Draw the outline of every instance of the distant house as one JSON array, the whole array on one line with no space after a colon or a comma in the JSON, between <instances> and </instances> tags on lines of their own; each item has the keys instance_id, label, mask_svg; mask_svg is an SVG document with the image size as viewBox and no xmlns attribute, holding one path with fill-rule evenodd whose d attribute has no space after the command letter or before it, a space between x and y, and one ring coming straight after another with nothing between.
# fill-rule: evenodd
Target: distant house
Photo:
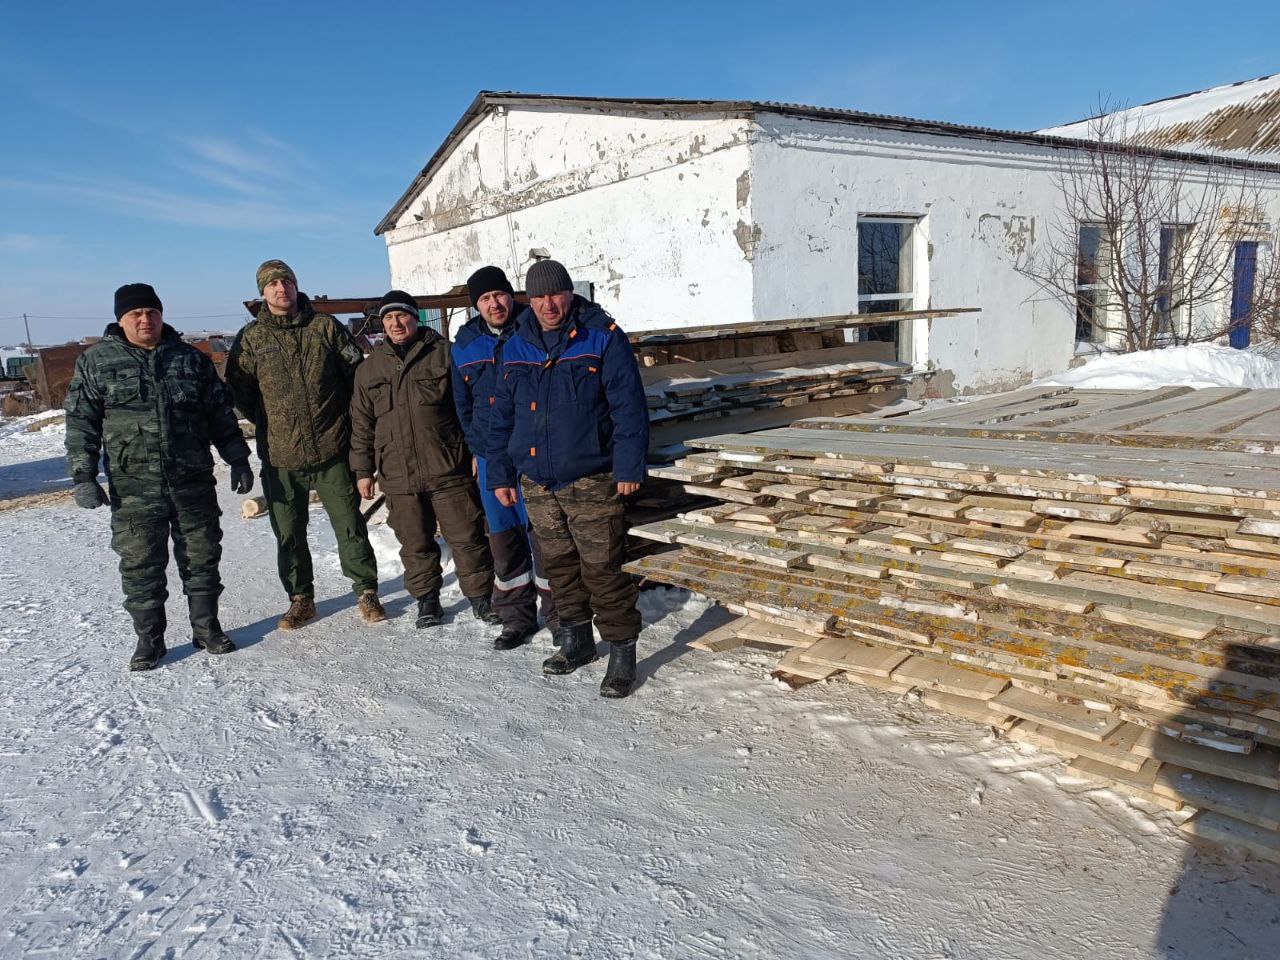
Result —
<instances>
[{"instance_id":1,"label":"distant house","mask_svg":"<svg viewBox=\"0 0 1280 960\"><path fill-rule=\"evenodd\" d=\"M977 392L1009 387L1067 368L1077 353L1077 323L1072 306L1049 297L1013 267L1016 260L1040 242L1062 201L1054 174L1082 148L1079 141L1043 132L1013 132L832 109L769 102L620 99L481 93L375 230L387 243L392 285L411 290L446 290L485 262L503 266L519 289L526 270L540 256L559 258L627 330L890 311L976 307L981 313L907 323L877 332L895 339L900 358L934 371L936 393ZM1237 161L1267 180L1266 220L1280 220L1280 165L1270 154ZM1170 154L1169 162L1194 167L1208 162L1206 156Z\"/></svg>"}]
</instances>

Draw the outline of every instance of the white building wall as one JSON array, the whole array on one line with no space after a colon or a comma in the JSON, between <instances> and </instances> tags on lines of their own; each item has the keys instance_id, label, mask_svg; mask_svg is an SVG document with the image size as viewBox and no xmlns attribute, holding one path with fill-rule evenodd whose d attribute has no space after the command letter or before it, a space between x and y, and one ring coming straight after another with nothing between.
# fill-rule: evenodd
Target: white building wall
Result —
<instances>
[{"instance_id":1,"label":"white building wall","mask_svg":"<svg viewBox=\"0 0 1280 960\"><path fill-rule=\"evenodd\" d=\"M737 237L749 216L741 186L749 167L748 120L721 115L607 114L590 111L522 107L485 115L462 139L386 236L393 286L417 292L440 292L464 281L476 268L490 262L504 268L518 289L537 249L563 262L575 280L595 283L595 298L629 330L735 321L752 316L752 276Z\"/></svg>"},{"instance_id":2,"label":"white building wall","mask_svg":"<svg viewBox=\"0 0 1280 960\"><path fill-rule=\"evenodd\" d=\"M1056 160L1044 149L1020 144L935 136L766 114L752 156L752 212L759 237L754 260L756 319L857 312L857 226L859 215L919 217L914 263L916 309L979 308L982 313L915 322L909 330L915 362L942 371L935 390L977 393L1007 387L1065 369L1074 353L1074 316L1066 306L1051 299L1012 267L1018 254L1044 232L1060 199L1053 177Z\"/></svg>"},{"instance_id":3,"label":"white building wall","mask_svg":"<svg viewBox=\"0 0 1280 960\"><path fill-rule=\"evenodd\" d=\"M1006 389L1067 368L1076 354L1074 309L1015 270L1019 256L1045 246L1060 215L1059 169L1070 157L1061 148L759 113L755 122L722 113L648 112L538 104L488 112L465 134L386 236L393 285L415 292L440 292L460 283L481 264L497 263L519 288L536 249L564 262L575 279L595 283L595 296L628 330L844 314L857 311L857 227L859 215L919 217L914 255L916 308L977 308L981 312L907 324L908 359L938 372L930 388L941 395ZM1266 203L1271 224L1280 216L1280 175Z\"/></svg>"}]
</instances>

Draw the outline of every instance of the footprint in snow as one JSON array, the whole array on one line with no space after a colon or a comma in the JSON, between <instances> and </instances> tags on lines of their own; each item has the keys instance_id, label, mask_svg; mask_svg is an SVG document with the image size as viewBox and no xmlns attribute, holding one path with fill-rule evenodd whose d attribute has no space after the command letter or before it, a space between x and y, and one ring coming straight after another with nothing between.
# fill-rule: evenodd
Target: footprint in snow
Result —
<instances>
[{"instance_id":1,"label":"footprint in snow","mask_svg":"<svg viewBox=\"0 0 1280 960\"><path fill-rule=\"evenodd\" d=\"M474 856L481 857L486 856L493 844L491 841L486 841L481 838L476 828L472 827L466 831L464 838L464 846L468 853Z\"/></svg>"}]
</instances>

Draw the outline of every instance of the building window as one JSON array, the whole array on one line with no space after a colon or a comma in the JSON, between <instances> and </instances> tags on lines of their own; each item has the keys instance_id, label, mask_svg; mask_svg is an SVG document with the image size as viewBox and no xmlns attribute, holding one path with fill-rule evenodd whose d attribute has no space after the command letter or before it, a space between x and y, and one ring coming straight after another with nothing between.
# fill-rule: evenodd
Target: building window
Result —
<instances>
[{"instance_id":1,"label":"building window","mask_svg":"<svg viewBox=\"0 0 1280 960\"><path fill-rule=\"evenodd\" d=\"M1160 229L1157 291L1158 333L1162 338L1171 339L1189 334L1190 328L1185 281L1186 253L1192 234L1192 226L1183 224L1165 224Z\"/></svg>"},{"instance_id":2,"label":"building window","mask_svg":"<svg viewBox=\"0 0 1280 960\"><path fill-rule=\"evenodd\" d=\"M1111 276L1110 231L1104 224L1080 224L1078 235L1076 291L1076 341L1100 342L1106 339L1105 319L1109 296L1109 283Z\"/></svg>"},{"instance_id":3,"label":"building window","mask_svg":"<svg viewBox=\"0 0 1280 960\"><path fill-rule=\"evenodd\" d=\"M858 313L889 313L917 309L913 265L917 220L913 218L860 217L858 223ZM863 339L897 342L899 323L863 327Z\"/></svg>"}]
</instances>

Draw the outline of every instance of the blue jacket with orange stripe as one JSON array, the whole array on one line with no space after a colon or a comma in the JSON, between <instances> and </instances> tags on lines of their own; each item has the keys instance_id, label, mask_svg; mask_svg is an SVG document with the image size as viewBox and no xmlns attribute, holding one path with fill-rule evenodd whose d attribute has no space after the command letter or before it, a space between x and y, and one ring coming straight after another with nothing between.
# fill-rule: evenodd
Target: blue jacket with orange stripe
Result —
<instances>
[{"instance_id":1,"label":"blue jacket with orange stripe","mask_svg":"<svg viewBox=\"0 0 1280 960\"><path fill-rule=\"evenodd\" d=\"M556 490L588 475L611 471L617 482L644 482L649 429L647 406L639 370L628 338L601 307L576 295L559 344L548 354L533 310L523 312L516 332L504 345L489 425L487 486L491 489L515 486L520 475L548 489Z\"/></svg>"},{"instance_id":2,"label":"blue jacket with orange stripe","mask_svg":"<svg viewBox=\"0 0 1280 960\"><path fill-rule=\"evenodd\" d=\"M474 455L488 459L487 447L490 414L498 379L497 368L501 366L502 346L515 332L526 306L515 302L512 316L500 334L494 335L482 317L475 316L457 331L452 348L453 369L452 374L454 401L469 448Z\"/></svg>"}]
</instances>

